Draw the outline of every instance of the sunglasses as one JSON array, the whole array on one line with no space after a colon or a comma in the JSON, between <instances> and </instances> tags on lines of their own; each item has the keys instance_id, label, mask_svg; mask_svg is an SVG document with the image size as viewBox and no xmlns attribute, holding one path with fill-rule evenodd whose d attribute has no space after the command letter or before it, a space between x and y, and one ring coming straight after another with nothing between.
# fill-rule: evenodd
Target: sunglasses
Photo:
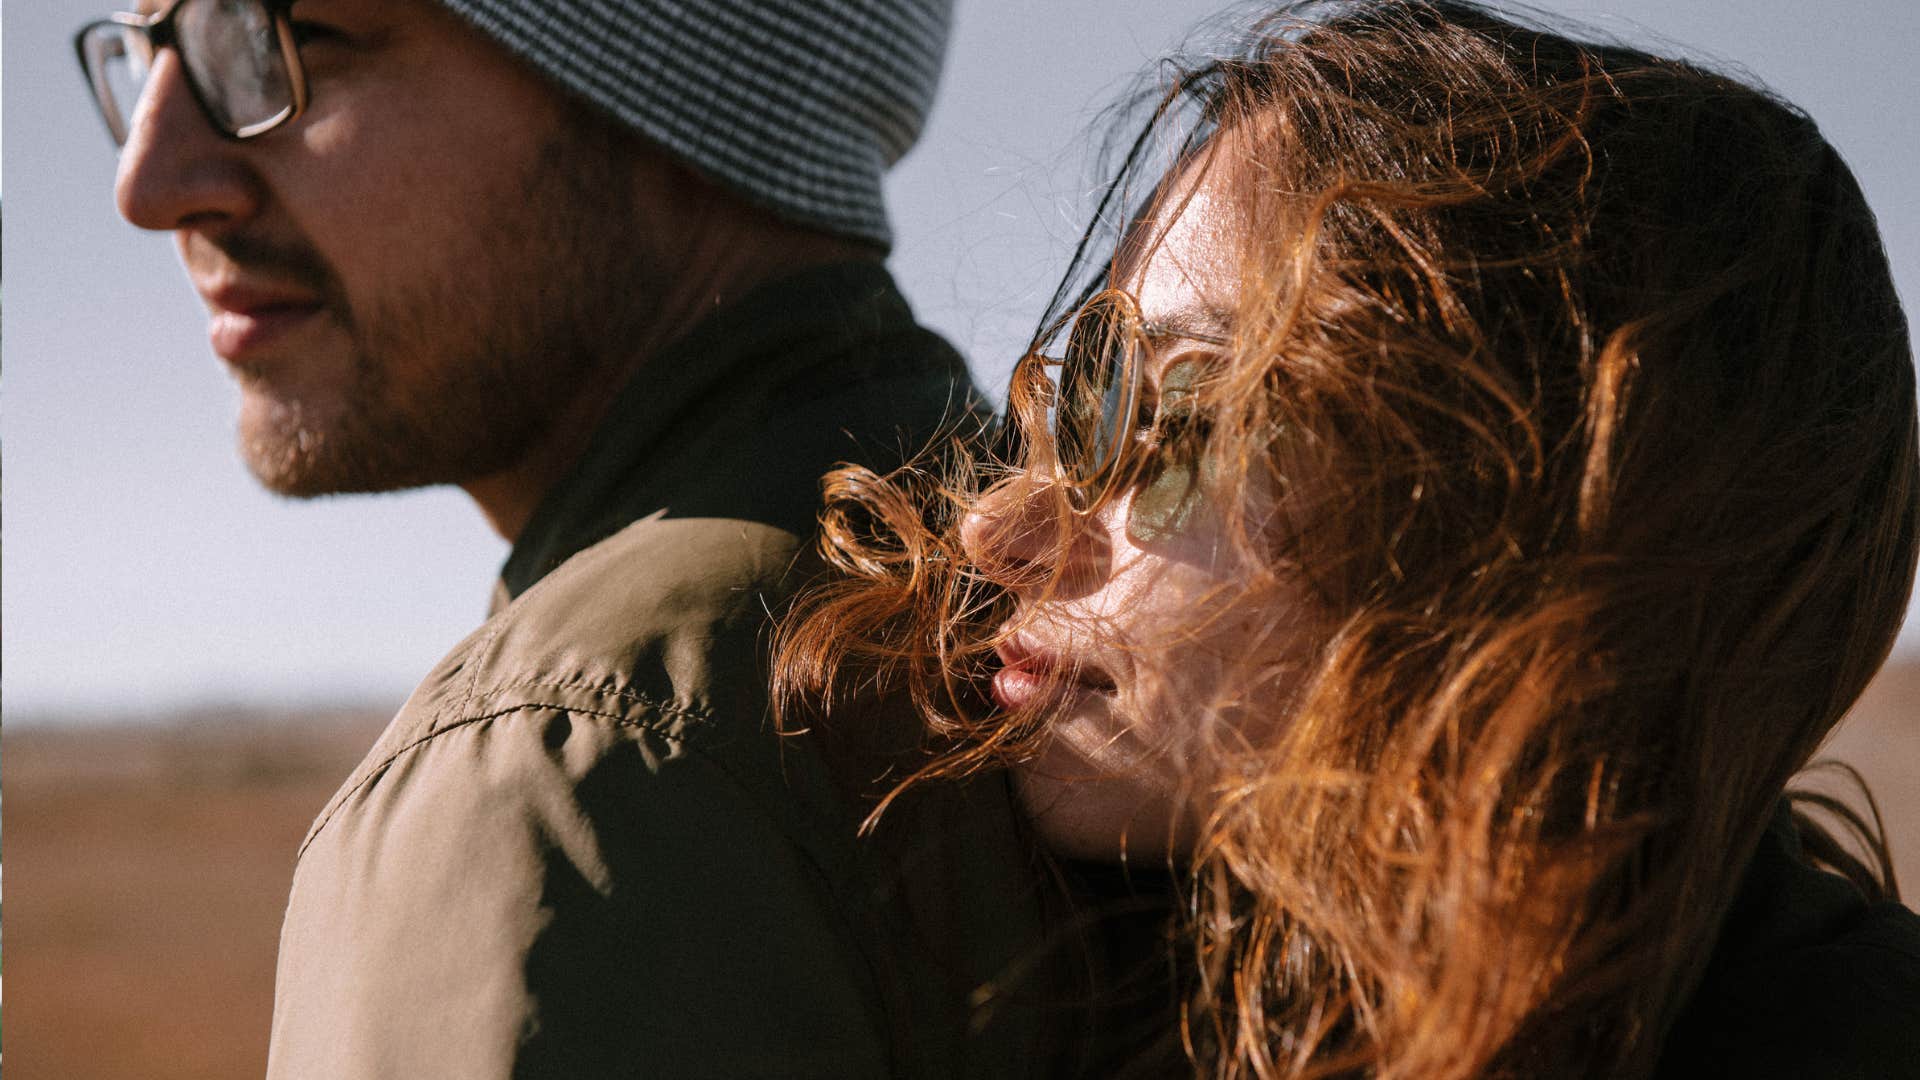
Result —
<instances>
[{"instance_id":1,"label":"sunglasses","mask_svg":"<svg viewBox=\"0 0 1920 1080\"><path fill-rule=\"evenodd\" d=\"M1163 459L1179 451L1190 455L1197 448L1189 438L1179 448L1139 437L1162 420L1177 384L1190 384L1195 365L1182 364L1162 375L1161 399L1155 409L1145 407L1143 391L1156 340L1184 339L1226 349L1229 339L1184 328L1176 329L1144 321L1136 301L1124 290L1108 289L1094 295L1066 322L1065 352L1056 358L1034 351L1024 356L1014 371L1015 392L1033 405L1014 412L1027 414L1025 424L1030 427L1044 410L1043 438L1034 449L1044 452L1078 513L1092 514L1129 483L1144 482L1149 492L1172 487L1157 482L1175 463ZM1137 495L1134 516L1166 517L1174 507L1141 506ZM1017 418L1008 433L1019 441L1030 435ZM1172 470L1191 480L1191 467Z\"/></svg>"}]
</instances>

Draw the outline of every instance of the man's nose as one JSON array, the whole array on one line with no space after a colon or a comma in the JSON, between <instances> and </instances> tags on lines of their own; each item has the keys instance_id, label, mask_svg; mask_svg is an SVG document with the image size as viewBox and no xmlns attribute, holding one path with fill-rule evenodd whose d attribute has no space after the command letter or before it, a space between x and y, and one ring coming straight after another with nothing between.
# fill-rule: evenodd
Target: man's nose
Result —
<instances>
[{"instance_id":1,"label":"man's nose","mask_svg":"<svg viewBox=\"0 0 1920 1080\"><path fill-rule=\"evenodd\" d=\"M247 164L240 144L223 138L206 118L187 85L177 51L165 48L155 57L151 73L129 122L128 138L121 151L115 187L116 205L124 218L138 227L157 230L216 226L255 214L262 198L260 180Z\"/></svg>"}]
</instances>

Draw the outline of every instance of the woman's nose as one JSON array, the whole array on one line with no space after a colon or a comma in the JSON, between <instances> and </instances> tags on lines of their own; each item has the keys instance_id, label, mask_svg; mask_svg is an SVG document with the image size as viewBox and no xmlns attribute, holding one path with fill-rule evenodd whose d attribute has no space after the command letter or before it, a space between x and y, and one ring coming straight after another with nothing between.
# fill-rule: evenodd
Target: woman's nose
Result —
<instances>
[{"instance_id":1,"label":"woman's nose","mask_svg":"<svg viewBox=\"0 0 1920 1080\"><path fill-rule=\"evenodd\" d=\"M1064 497L1053 481L1027 471L987 489L969 510L961 523L960 538L968 558L994 579L1007 586L1033 586L1058 577L1058 584L1071 586L1067 578L1079 579L1094 571L1104 546L1097 530L1067 508Z\"/></svg>"},{"instance_id":2,"label":"woman's nose","mask_svg":"<svg viewBox=\"0 0 1920 1080\"><path fill-rule=\"evenodd\" d=\"M191 95L176 49L161 49L129 123L128 138L121 151L115 186L116 205L124 218L138 227L163 231L199 226L215 226L250 216L258 210L262 196L260 180L245 161L244 144L224 139L214 128Z\"/></svg>"}]
</instances>

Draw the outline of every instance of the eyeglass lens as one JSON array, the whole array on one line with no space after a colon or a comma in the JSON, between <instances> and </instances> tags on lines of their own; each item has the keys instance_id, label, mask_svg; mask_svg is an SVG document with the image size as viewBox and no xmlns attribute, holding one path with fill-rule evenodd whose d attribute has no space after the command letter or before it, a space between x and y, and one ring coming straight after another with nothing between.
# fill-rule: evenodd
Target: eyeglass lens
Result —
<instances>
[{"instance_id":1,"label":"eyeglass lens","mask_svg":"<svg viewBox=\"0 0 1920 1080\"><path fill-rule=\"evenodd\" d=\"M274 14L262 0L185 0L171 12L172 37L195 93L213 123L230 135L243 136L273 124L294 108L294 92ZM152 70L154 30L116 21L103 21L86 28L80 46L94 90L116 141L125 142L136 105Z\"/></svg>"},{"instance_id":2,"label":"eyeglass lens","mask_svg":"<svg viewBox=\"0 0 1920 1080\"><path fill-rule=\"evenodd\" d=\"M187 0L177 15L177 36L182 58L217 125L235 134L272 120L293 106L293 94L272 13L255 0Z\"/></svg>"},{"instance_id":3,"label":"eyeglass lens","mask_svg":"<svg viewBox=\"0 0 1920 1080\"><path fill-rule=\"evenodd\" d=\"M152 57L150 43L143 29L103 21L90 26L82 39L82 51L94 92L116 142L123 144L127 136L129 119L148 78Z\"/></svg>"}]
</instances>

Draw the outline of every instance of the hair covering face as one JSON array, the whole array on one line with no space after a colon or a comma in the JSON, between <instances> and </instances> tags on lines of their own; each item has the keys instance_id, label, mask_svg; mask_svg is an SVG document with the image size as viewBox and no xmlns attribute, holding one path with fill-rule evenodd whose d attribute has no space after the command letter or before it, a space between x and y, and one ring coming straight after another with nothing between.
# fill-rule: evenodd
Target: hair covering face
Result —
<instances>
[{"instance_id":1,"label":"hair covering face","mask_svg":"<svg viewBox=\"0 0 1920 1080\"><path fill-rule=\"evenodd\" d=\"M936 87L951 21L952 0L441 0L446 6L573 93L611 114L701 173L786 219L886 246L891 235L882 198L881 177L918 139Z\"/></svg>"}]
</instances>

